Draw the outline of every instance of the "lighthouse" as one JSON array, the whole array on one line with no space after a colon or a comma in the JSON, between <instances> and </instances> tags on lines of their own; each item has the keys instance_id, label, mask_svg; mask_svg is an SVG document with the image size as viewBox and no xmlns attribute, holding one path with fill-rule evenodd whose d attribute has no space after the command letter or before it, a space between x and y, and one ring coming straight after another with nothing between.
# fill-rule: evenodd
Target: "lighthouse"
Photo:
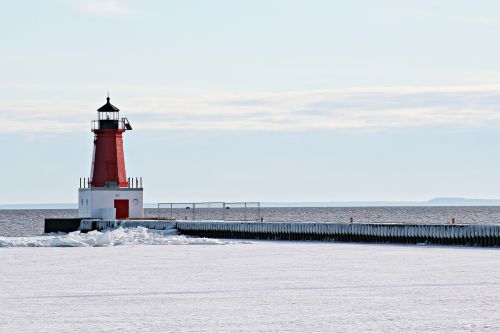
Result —
<instances>
[{"instance_id":1,"label":"lighthouse","mask_svg":"<svg viewBox=\"0 0 500 333\"><path fill-rule=\"evenodd\" d=\"M94 134L93 147L93 156L90 177L80 181L80 187L78 193L78 205L79 217L88 218L117 219L138 218L144 217L142 179L127 178L125 164L123 144L123 133L133 129L127 118L120 118L119 109L110 103L110 99L108 95L106 104L97 109L97 120L92 121L91 130Z\"/></svg>"}]
</instances>

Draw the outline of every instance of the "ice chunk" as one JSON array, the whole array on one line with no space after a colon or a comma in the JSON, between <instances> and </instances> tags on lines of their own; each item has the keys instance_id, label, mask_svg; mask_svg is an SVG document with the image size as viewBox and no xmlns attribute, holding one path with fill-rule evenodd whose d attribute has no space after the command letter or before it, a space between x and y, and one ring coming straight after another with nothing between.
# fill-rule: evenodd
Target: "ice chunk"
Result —
<instances>
[{"instance_id":1,"label":"ice chunk","mask_svg":"<svg viewBox=\"0 0 500 333\"><path fill-rule=\"evenodd\" d=\"M217 239L188 237L183 235L179 235L176 229L154 230L143 227L127 228L118 227L120 228L103 231L91 231L87 233L83 233L77 231L66 234L48 234L43 236L27 237L0 237L0 247L88 247L103 246L126 245L136 245L140 244L147 245L222 245L228 243Z\"/></svg>"}]
</instances>

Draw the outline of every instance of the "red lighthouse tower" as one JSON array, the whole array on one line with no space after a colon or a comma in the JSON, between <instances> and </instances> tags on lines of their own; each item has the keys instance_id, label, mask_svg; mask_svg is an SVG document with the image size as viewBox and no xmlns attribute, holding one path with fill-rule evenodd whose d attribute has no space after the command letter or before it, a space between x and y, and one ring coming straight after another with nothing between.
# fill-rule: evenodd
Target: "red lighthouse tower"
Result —
<instances>
[{"instance_id":1,"label":"red lighthouse tower","mask_svg":"<svg viewBox=\"0 0 500 333\"><path fill-rule=\"evenodd\" d=\"M142 180L140 186L136 180L135 185L127 179L125 164L123 144L123 133L132 128L127 118L120 118L118 108L111 104L108 95L106 104L99 108L97 120L92 121L92 131L94 135L94 146L90 180L84 183L79 190L79 217L104 218L108 219L113 218L143 217L143 197Z\"/></svg>"},{"instance_id":2,"label":"red lighthouse tower","mask_svg":"<svg viewBox=\"0 0 500 333\"><path fill-rule=\"evenodd\" d=\"M95 187L128 187L125 165L122 134L127 130L133 130L126 117L119 120L119 109L110 103L110 99L108 95L106 104L98 109L98 119L92 122L92 130L95 134L93 160L92 165L90 186Z\"/></svg>"}]
</instances>

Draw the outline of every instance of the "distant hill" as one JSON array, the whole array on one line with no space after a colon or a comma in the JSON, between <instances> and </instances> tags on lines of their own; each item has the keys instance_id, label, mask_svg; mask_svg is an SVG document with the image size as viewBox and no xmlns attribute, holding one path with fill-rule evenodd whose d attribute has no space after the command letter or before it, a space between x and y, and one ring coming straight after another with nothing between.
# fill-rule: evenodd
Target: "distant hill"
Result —
<instances>
[{"instance_id":1,"label":"distant hill","mask_svg":"<svg viewBox=\"0 0 500 333\"><path fill-rule=\"evenodd\" d=\"M428 201L428 205L433 206L496 206L500 205L500 199L478 199L456 198L449 198L443 197L445 198L435 198Z\"/></svg>"},{"instance_id":2,"label":"distant hill","mask_svg":"<svg viewBox=\"0 0 500 333\"><path fill-rule=\"evenodd\" d=\"M334 202L263 202L261 207L367 207L402 206L500 206L500 199L478 199L456 198L435 198L427 201L356 201Z\"/></svg>"}]
</instances>

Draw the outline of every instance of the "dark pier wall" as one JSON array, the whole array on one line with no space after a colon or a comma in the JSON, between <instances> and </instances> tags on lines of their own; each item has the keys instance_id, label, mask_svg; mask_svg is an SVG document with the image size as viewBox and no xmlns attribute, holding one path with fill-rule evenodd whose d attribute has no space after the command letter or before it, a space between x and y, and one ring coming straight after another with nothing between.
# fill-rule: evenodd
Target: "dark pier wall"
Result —
<instances>
[{"instance_id":1,"label":"dark pier wall","mask_svg":"<svg viewBox=\"0 0 500 333\"><path fill-rule=\"evenodd\" d=\"M45 233L58 232L71 232L79 230L80 225L82 218L45 218L44 231Z\"/></svg>"}]
</instances>

